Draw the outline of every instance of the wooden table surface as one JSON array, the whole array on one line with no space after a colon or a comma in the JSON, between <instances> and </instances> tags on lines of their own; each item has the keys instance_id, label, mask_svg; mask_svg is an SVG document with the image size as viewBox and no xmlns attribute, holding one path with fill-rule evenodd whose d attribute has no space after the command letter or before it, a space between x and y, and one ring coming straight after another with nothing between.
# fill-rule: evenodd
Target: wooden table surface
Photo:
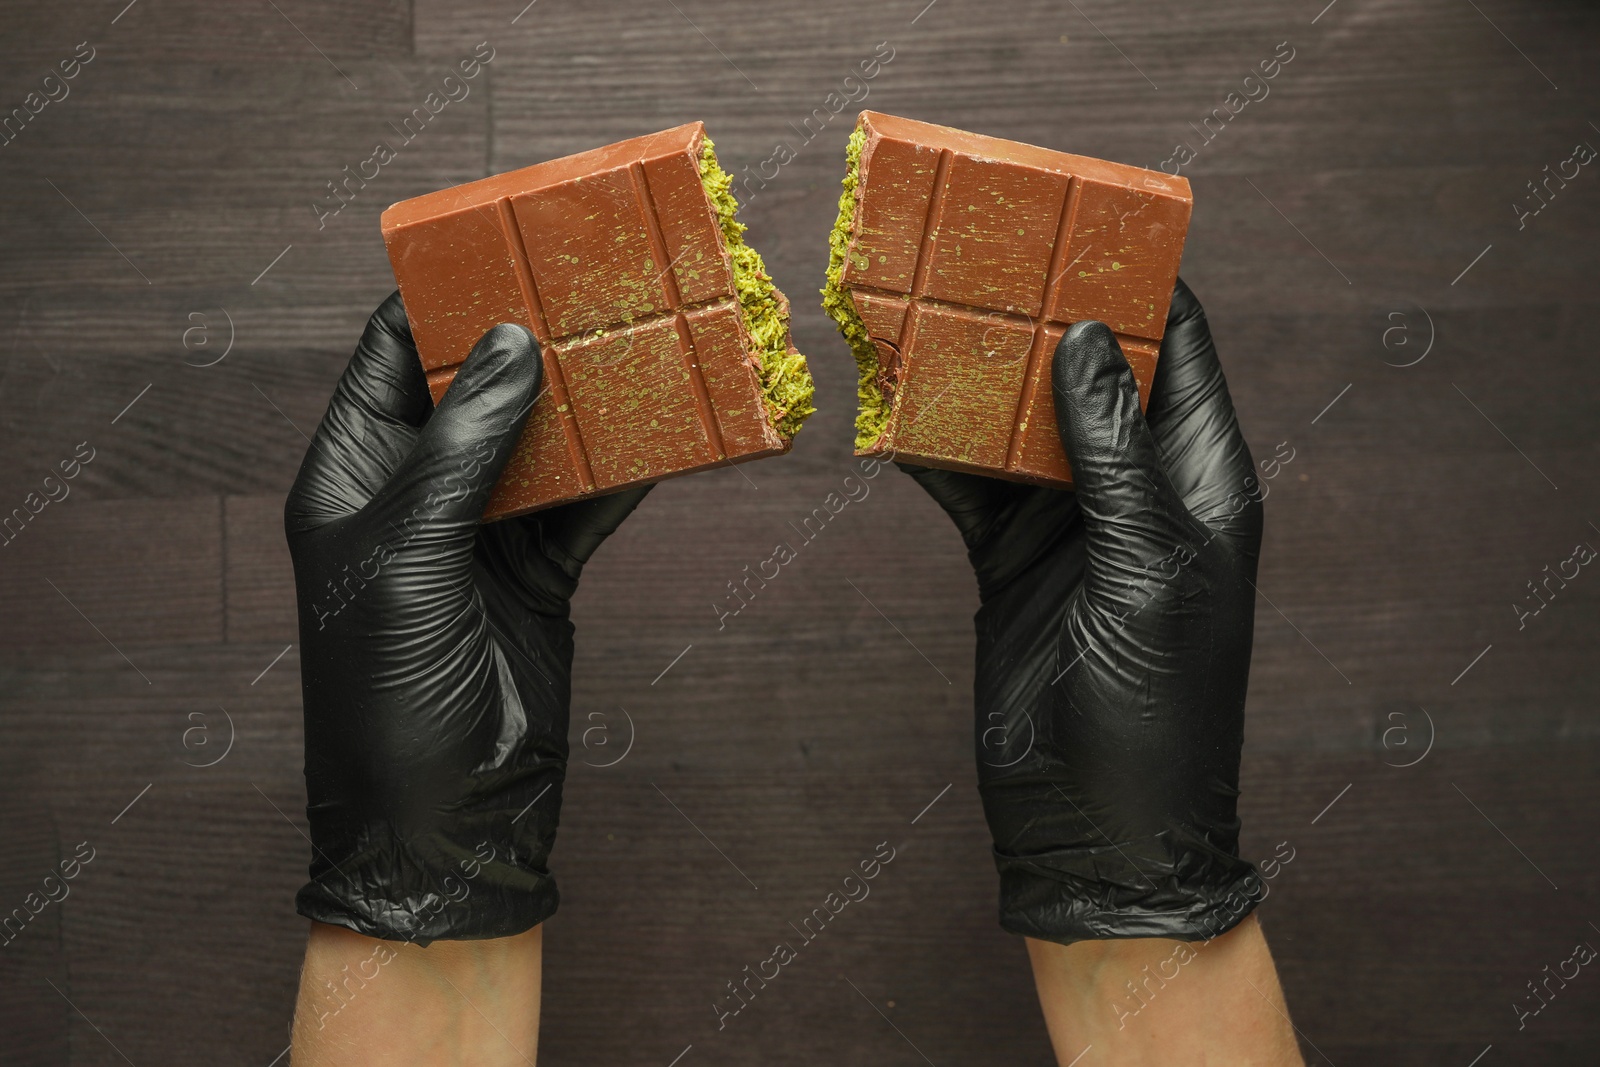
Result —
<instances>
[{"instance_id":1,"label":"wooden table surface","mask_svg":"<svg viewBox=\"0 0 1600 1067\"><path fill-rule=\"evenodd\" d=\"M1261 458L1285 441L1295 456L1271 484L1243 777L1244 850L1255 859L1294 849L1262 910L1309 1063L1545 1067L1600 1063L1600 975L1585 970L1519 1030L1515 1005L1581 941L1600 946L1599 574L1585 569L1533 616L1528 587L1585 542L1599 546L1596 167L1532 191L1583 143L1600 148L1600 11L1578 0L1287 0L732 4L729 0L242 1L0 3L0 114L10 114L75 48L94 57L0 152L0 515L21 504L60 461L93 451L71 486L0 550L0 912L17 906L83 841L95 858L0 954L0 1064L270 1065L284 1050L305 927L291 903L307 867L293 583L279 518L284 495L367 314L392 288L377 217L394 200L685 121L704 119L729 170L757 169L782 140L796 152L741 213L794 310L794 337L815 368L819 411L785 459L664 483L595 559L578 594L572 768L555 864L565 903L547 929L545 1064L1046 1064L1050 1056L1020 941L995 926L996 888L970 754L974 585L955 530L909 478L888 470L721 632L712 605L848 473L854 366L818 302L845 141L860 106L1153 167L1188 142L1196 207L1183 273L1206 306L1246 433ZM883 840L898 851L883 877L720 1032L711 1003ZM485 40L493 61L334 216L313 207ZM1193 129L1285 41L1293 60L1208 143ZM882 41L894 56L861 91L844 80Z\"/></svg>"}]
</instances>

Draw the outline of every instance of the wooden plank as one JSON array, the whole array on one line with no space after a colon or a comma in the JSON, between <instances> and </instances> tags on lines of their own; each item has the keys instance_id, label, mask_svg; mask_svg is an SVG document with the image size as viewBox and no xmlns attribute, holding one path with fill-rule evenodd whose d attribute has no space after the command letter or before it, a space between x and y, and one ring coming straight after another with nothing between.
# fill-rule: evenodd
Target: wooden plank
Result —
<instances>
[{"instance_id":1,"label":"wooden plank","mask_svg":"<svg viewBox=\"0 0 1600 1067\"><path fill-rule=\"evenodd\" d=\"M67 985L65 960L59 951L64 907L78 879L64 880L61 875L76 868L59 866L58 827L39 787L45 786L20 758L6 758L0 783L0 839L5 842L6 863L0 867L0 917L7 922L0 936L0 1002L3 1006L7 1033L0 1064L66 1064L69 1006L57 991Z\"/></svg>"},{"instance_id":2,"label":"wooden plank","mask_svg":"<svg viewBox=\"0 0 1600 1067\"><path fill-rule=\"evenodd\" d=\"M225 639L231 642L270 644L281 639L285 643L299 640L293 570L282 526L283 502L280 497L234 497L224 498L224 555Z\"/></svg>"},{"instance_id":3,"label":"wooden plank","mask_svg":"<svg viewBox=\"0 0 1600 1067\"><path fill-rule=\"evenodd\" d=\"M79 649L96 655L113 646L130 651L153 644L203 643L219 639L221 626L221 502L215 498L97 502L68 497L45 508L5 548L7 565L0 572L0 593L16 610L8 612L1 631L7 662L25 664L28 648ZM136 658L126 665L136 674Z\"/></svg>"},{"instance_id":4,"label":"wooden plank","mask_svg":"<svg viewBox=\"0 0 1600 1067\"><path fill-rule=\"evenodd\" d=\"M401 0L334 0L328 3L311 3L306 0L275 0L274 4L228 11L198 0L158 4L124 1L108 4L15 5L9 13L7 51L9 60L19 61L15 75L26 78L29 60L41 76L80 41L90 40L97 52L171 61L263 59L318 60L331 80L339 77L331 62L319 59L319 53L340 59L379 56L408 57L411 53L411 5Z\"/></svg>"}]
</instances>

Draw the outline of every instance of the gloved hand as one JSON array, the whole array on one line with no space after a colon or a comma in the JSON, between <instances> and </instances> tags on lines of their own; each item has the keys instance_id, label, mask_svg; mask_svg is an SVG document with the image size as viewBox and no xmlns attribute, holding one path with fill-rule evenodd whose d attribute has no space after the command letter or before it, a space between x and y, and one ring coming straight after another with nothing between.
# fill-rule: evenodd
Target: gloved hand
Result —
<instances>
[{"instance_id":1,"label":"gloved hand","mask_svg":"<svg viewBox=\"0 0 1600 1067\"><path fill-rule=\"evenodd\" d=\"M642 488L480 526L482 511L541 388L539 345L522 326L499 325L484 335L435 411L398 292L375 311L340 382L287 500L284 518L298 590L312 880L296 896L301 915L379 938L415 941L502 937L528 930L555 912L559 896L546 864L556 829L566 757L572 633L568 606L585 561L645 495Z\"/></svg>"},{"instance_id":2,"label":"gloved hand","mask_svg":"<svg viewBox=\"0 0 1600 1067\"><path fill-rule=\"evenodd\" d=\"M1236 801L1262 517L1261 494L1202 309L1181 279L1175 287L1147 414L1141 414L1131 371L1110 329L1098 322L1075 323L1056 348L1053 367L1055 405L1076 491L1030 487L967 474L905 466L958 524L979 582L975 729L980 789L1001 879L1000 923L1006 930L1053 942L1132 937L1211 938L1234 926L1255 906L1263 884L1251 864L1239 858Z\"/></svg>"}]
</instances>

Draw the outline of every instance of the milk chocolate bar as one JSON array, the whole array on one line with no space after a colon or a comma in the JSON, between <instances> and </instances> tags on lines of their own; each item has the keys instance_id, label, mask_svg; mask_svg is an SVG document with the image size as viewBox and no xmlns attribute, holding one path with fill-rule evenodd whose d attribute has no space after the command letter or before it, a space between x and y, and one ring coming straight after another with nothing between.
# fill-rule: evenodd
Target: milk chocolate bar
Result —
<instances>
[{"instance_id":1,"label":"milk chocolate bar","mask_svg":"<svg viewBox=\"0 0 1600 1067\"><path fill-rule=\"evenodd\" d=\"M1071 486L1071 471L1060 443L1052 398L1051 366L1054 347L1071 322L1100 319L1113 329L1134 372L1142 406L1148 397L1192 206L1189 182L1179 177L864 110L850 140L823 304L853 349L859 373L856 453L1052 486Z\"/></svg>"},{"instance_id":2,"label":"milk chocolate bar","mask_svg":"<svg viewBox=\"0 0 1600 1067\"><path fill-rule=\"evenodd\" d=\"M702 123L697 122L406 200L382 215L382 232L432 394L438 402L481 334L499 322L518 322L531 330L542 347L544 382L518 445L491 497L484 518L499 518L673 476L785 452L812 407L812 381L804 358L789 341L789 304L769 278L759 255L744 242L729 175L720 168Z\"/></svg>"}]
</instances>

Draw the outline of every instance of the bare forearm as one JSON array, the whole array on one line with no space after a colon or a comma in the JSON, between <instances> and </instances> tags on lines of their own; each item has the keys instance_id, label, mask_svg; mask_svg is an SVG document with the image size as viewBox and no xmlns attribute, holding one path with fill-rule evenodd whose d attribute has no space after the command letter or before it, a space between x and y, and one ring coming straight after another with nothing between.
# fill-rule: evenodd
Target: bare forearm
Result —
<instances>
[{"instance_id":1,"label":"bare forearm","mask_svg":"<svg viewBox=\"0 0 1600 1067\"><path fill-rule=\"evenodd\" d=\"M1230 932L1208 942L1189 943L1163 939L1084 941L1067 946L1027 939L1035 981L1058 1063L1090 1067L1110 1063L1122 1067L1183 1067L1219 1062L1241 1067L1303 1067L1273 962L1258 923L1252 915Z\"/></svg>"},{"instance_id":2,"label":"bare forearm","mask_svg":"<svg viewBox=\"0 0 1600 1067\"><path fill-rule=\"evenodd\" d=\"M504 939L434 943L428 947L374 939L334 926L312 923L300 984L293 1035L292 1067L404 1067L458 1064L488 1067L532 1065L536 1058L541 983L542 927Z\"/></svg>"}]
</instances>

